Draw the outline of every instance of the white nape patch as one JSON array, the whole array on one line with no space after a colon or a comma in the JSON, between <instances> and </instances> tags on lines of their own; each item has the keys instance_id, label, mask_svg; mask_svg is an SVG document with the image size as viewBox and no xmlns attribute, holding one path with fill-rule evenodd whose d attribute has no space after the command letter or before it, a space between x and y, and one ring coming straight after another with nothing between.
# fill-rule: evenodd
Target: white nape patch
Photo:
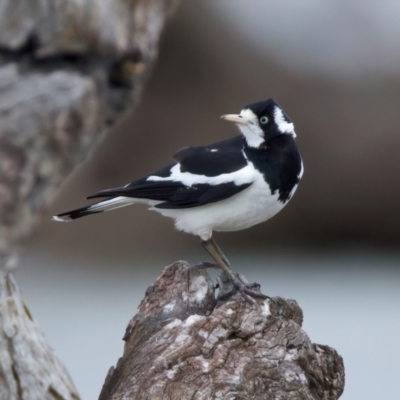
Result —
<instances>
[{"instance_id":1,"label":"white nape patch","mask_svg":"<svg viewBox=\"0 0 400 400\"><path fill-rule=\"evenodd\" d=\"M244 109L239 114L242 119L248 123L244 124L237 124L239 129L245 138L247 143L249 147L258 148L264 141L264 133L259 125L258 119L254 112L249 109Z\"/></svg>"},{"instance_id":2,"label":"white nape patch","mask_svg":"<svg viewBox=\"0 0 400 400\"><path fill-rule=\"evenodd\" d=\"M282 111L279 107L276 106L274 112L274 120L277 126L281 133L286 133L292 135L293 137L297 137L294 131L294 125L293 123L289 123L285 118Z\"/></svg>"},{"instance_id":3,"label":"white nape patch","mask_svg":"<svg viewBox=\"0 0 400 400\"><path fill-rule=\"evenodd\" d=\"M211 149L210 152L218 152L218 149Z\"/></svg>"},{"instance_id":4,"label":"white nape patch","mask_svg":"<svg viewBox=\"0 0 400 400\"><path fill-rule=\"evenodd\" d=\"M171 167L171 175L168 177L161 177L154 175L148 176L147 181L171 181L180 182L188 187L197 184L201 184L218 185L231 182L239 186L253 181L254 177L254 168L250 166L247 166L235 172L222 174L217 176L211 177L204 175L199 175L188 172L181 172L179 163Z\"/></svg>"}]
</instances>

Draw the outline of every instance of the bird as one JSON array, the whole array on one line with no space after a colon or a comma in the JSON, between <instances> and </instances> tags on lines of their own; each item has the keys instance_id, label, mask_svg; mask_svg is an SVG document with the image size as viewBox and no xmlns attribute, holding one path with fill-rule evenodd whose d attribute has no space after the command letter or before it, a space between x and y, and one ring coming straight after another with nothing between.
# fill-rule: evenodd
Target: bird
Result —
<instances>
[{"instance_id":1,"label":"bird","mask_svg":"<svg viewBox=\"0 0 400 400\"><path fill-rule=\"evenodd\" d=\"M205 249L215 261L214 265L220 268L232 283L235 291L239 291L248 302L255 304L254 297L269 298L261 293L254 292L251 286L245 283L232 272L229 261L213 237L213 232L243 230L268 220L282 210L292 197L297 188L304 171L302 159L295 141L296 135L293 124L287 115L273 98L248 104L242 108L239 114L228 114L220 116L223 120L233 123L239 128L240 135L208 145L183 148L173 155L174 162L124 186L99 191L87 197L87 199L102 199L93 204L56 215L52 218L57 221L69 221L134 204L143 204L164 216L174 219L176 229L197 236Z\"/></svg>"}]
</instances>

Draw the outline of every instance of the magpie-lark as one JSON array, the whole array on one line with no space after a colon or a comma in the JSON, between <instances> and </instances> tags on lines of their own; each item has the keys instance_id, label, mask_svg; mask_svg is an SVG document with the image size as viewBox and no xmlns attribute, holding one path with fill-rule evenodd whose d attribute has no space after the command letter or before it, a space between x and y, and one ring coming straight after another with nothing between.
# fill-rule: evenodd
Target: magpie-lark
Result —
<instances>
[{"instance_id":1,"label":"magpie-lark","mask_svg":"<svg viewBox=\"0 0 400 400\"><path fill-rule=\"evenodd\" d=\"M268 297L249 290L251 286L243 283L231 272L229 262L212 236L213 231L234 231L244 229L268 220L281 210L293 196L303 172L302 161L294 139L296 136L293 123L273 99L247 104L238 115L233 114L223 115L222 119L235 123L239 128L241 135L206 146L186 147L177 152L173 157L175 162L125 186L99 191L86 199L105 198L89 206L62 213L52 218L57 221L68 221L89 215L111 210L137 203L149 205L151 209L174 219L176 229L199 236L203 246L248 302L255 302L248 296L266 298Z\"/></svg>"}]
</instances>

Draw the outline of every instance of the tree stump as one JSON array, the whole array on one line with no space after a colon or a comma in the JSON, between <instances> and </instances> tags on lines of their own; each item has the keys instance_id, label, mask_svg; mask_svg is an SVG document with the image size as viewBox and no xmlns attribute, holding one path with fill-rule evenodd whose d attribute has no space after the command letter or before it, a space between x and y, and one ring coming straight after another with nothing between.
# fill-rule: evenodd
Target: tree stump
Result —
<instances>
[{"instance_id":1,"label":"tree stump","mask_svg":"<svg viewBox=\"0 0 400 400\"><path fill-rule=\"evenodd\" d=\"M238 293L223 301L214 295L215 287L204 265L192 266L183 261L179 261L165 268L153 285L148 288L136 315L129 323L124 337L125 343L124 351L116 366L110 369L98 400L139 399L143 400L230 399L261 399L265 400L288 399L338 399L344 390L344 371L343 360L333 348L312 343L302 328L303 313L296 301L276 297L271 300L257 300L259 306L253 306L244 301ZM220 280L220 292L230 290L225 283Z\"/></svg>"}]
</instances>

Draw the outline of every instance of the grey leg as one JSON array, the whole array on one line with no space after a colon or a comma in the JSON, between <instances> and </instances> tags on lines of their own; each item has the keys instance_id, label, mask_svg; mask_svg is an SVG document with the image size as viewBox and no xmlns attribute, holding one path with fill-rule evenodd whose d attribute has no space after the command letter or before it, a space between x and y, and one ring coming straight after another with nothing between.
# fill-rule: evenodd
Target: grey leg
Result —
<instances>
[{"instance_id":1,"label":"grey leg","mask_svg":"<svg viewBox=\"0 0 400 400\"><path fill-rule=\"evenodd\" d=\"M218 245L213 237L211 237L210 241L217 252L228 267L230 270L230 263L226 256L224 254L221 249Z\"/></svg>"},{"instance_id":2,"label":"grey leg","mask_svg":"<svg viewBox=\"0 0 400 400\"><path fill-rule=\"evenodd\" d=\"M237 279L233 274L229 267L223 259L219 253L213 245L213 244L210 238L209 240L201 240L202 245L215 261L219 267L227 276L233 280Z\"/></svg>"},{"instance_id":3,"label":"grey leg","mask_svg":"<svg viewBox=\"0 0 400 400\"><path fill-rule=\"evenodd\" d=\"M232 272L221 256L220 252L223 254L221 250L219 251L214 247L213 242L215 243L215 240L212 242L210 238L209 240L202 240L201 243L203 247L204 247L224 273L228 276L231 281L236 289L240 292L242 296L248 303L253 304L258 304L249 296L265 299L269 297L259 293L255 293L248 289L245 284L240 281ZM223 256L225 259L227 257Z\"/></svg>"}]
</instances>

